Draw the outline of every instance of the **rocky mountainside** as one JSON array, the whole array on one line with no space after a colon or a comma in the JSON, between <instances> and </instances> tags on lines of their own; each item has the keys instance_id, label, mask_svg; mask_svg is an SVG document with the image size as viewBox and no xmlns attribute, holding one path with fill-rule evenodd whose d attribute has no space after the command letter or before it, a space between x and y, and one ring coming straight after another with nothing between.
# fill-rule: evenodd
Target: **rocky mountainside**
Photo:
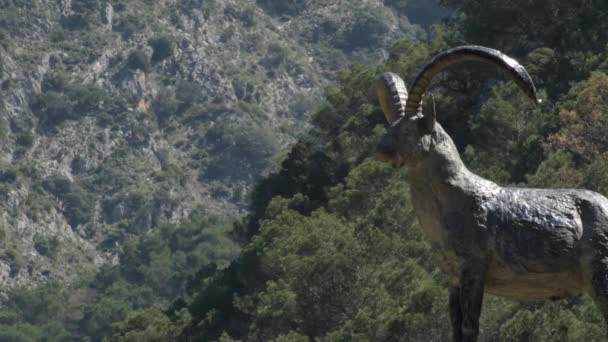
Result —
<instances>
[{"instance_id":1,"label":"rocky mountainside","mask_svg":"<svg viewBox=\"0 0 608 342\"><path fill-rule=\"evenodd\" d=\"M307 128L307 113L314 109L326 84L339 68L352 62L375 63L382 60L392 41L399 37L423 38L429 18L440 14L429 10L435 4L405 6L396 1L251 0L0 0L0 283L5 288L35 284L48 280L70 280L105 263L118 263L123 243L164 223L180 222L194 213L227 217L238 216L245 206L253 183L279 162L290 143ZM418 25L410 22L406 14L413 9L420 13Z\"/></svg>"}]
</instances>

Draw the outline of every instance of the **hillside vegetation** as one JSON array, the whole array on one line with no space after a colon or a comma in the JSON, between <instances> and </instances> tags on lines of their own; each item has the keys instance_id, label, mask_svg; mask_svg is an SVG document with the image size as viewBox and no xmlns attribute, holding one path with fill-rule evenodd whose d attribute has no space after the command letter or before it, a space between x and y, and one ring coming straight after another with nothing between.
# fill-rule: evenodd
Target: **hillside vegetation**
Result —
<instances>
[{"instance_id":1,"label":"hillside vegetation","mask_svg":"<svg viewBox=\"0 0 608 342\"><path fill-rule=\"evenodd\" d=\"M473 171L507 186L589 188L608 196L608 142L605 137L608 108L604 100L608 94L608 41L600 32L608 6L599 0L574 5L569 2L487 1L443 1L457 13L437 28L429 41L418 42L407 39L396 42L386 63L375 68L356 64L340 72L335 83L325 89L326 105L312 115L313 130L294 146L279 170L258 184L252 196L251 215L234 230L245 244L239 257L224 271L203 270L192 282L195 291L166 307L163 312L180 332L180 340L307 341L445 341L450 339L445 276L436 268L411 209L415 199L409 196L406 172L376 161L370 156L384 129L383 116L369 89L377 74L390 69L411 81L422 64L438 51L465 43L478 43L498 48L522 61L536 81L545 104L533 108L516 87L493 69L468 64L455 67L439 77L433 89L438 101L438 119L455 140L465 160ZM587 295L559 301L522 304L487 295L482 316L481 341L606 341L606 323ZM136 325L144 315L151 320L158 311L142 309L114 327L110 341L147 333ZM189 313L189 325L175 318L180 311Z\"/></svg>"},{"instance_id":2,"label":"hillside vegetation","mask_svg":"<svg viewBox=\"0 0 608 342\"><path fill-rule=\"evenodd\" d=\"M322 104L322 89L338 70L356 61L373 66L381 61L397 37L426 38L428 25L443 15L435 3L413 2L409 7L376 1L328 1L174 0L164 1L124 0L9 0L0 2L0 227L1 340L100 340L111 333L111 323L125 319L130 311L169 302L192 291L189 282L202 267L224 269L238 254L241 246L235 238L233 222L247 212L254 183L272 171L310 127L307 113ZM415 23L408 20L409 10L424 13Z\"/></svg>"},{"instance_id":3,"label":"hillside vegetation","mask_svg":"<svg viewBox=\"0 0 608 342\"><path fill-rule=\"evenodd\" d=\"M297 121L293 109L281 120L278 102L299 78L284 76L298 69L289 63L242 88L246 95L266 88L261 103L197 98L181 112L183 91L150 94L150 108L137 96L125 104L126 111L102 130L97 112L82 95L71 97L70 91L87 92L86 84L58 78L40 85L41 89L53 89L58 94L31 98L31 116L20 126L14 111L5 119L11 157L0 175L11 196L3 203L39 203L14 201L25 193L46 200L39 219L61 216L66 220L64 230L77 234L85 221L104 215L104 242L115 261L83 273L69 284L50 279L35 287L9 291L0 314L0 340L27 341L45 340L58 341L447 341L450 337L445 277L436 266L415 219L405 171L374 160L371 152L385 129L384 118L370 88L378 74L389 70L401 74L409 83L422 65L438 51L468 42L497 48L523 62L535 81L544 104L533 108L516 87L491 67L463 64L442 73L431 87L438 104L438 120L454 139L466 163L473 171L500 184L531 187L586 188L608 195L608 70L607 3L597 0L575 3L568 1L522 1L441 0L451 15L435 26L427 40L421 30L435 20L419 16L429 10L416 1L342 2L261 0L241 3L235 10L252 8L257 25L274 28L263 33L296 37L291 55L267 44L258 60L257 69L303 57L303 77L313 81L305 98L319 104ZM540 303L517 303L488 295L483 305L481 341L606 341L606 323L587 295ZM172 192L180 196L203 191L232 171L270 172L249 191L244 190L241 205L248 204L247 215L235 220L220 209L187 207L205 202L194 196L173 203L184 214L173 220L162 216ZM47 162L33 163L37 151L49 151L66 145L57 138L74 136L75 132L114 132L113 125L119 126L120 139L97 145L99 156L117 155L92 164L67 158L71 172L42 172L40 164L49 169L58 158L38 158ZM187 154L197 152L213 160L232 155L218 148L232 145L237 152L246 142L253 152L281 162L274 170L265 164L248 169L232 158L224 170L204 164L180 174ZM129 53L121 63L145 79L174 59L161 52L167 42L147 39L145 53ZM213 144L230 131L236 137L253 123L276 134L283 127L299 127L271 137L279 139L272 149L261 138L242 135L244 143ZM49 260L60 260L65 250L63 239L32 235L32 248ZM53 104L61 99L88 116L64 118L56 127L44 121L57 116ZM157 6L133 1L153 13L161 9L218 4L225 12L231 2L181 1ZM162 146L161 139L168 146L183 140L184 151L172 146L164 167L152 146ZM6 251L5 259L26 269L20 250ZM342 68L316 99L316 91L338 66ZM120 109L122 97L109 95L103 104ZM399 16L416 9L418 28ZM249 116L243 115L277 115L270 126ZM197 136L183 133L199 129L208 139L197 149ZM190 27L211 21L215 30L225 22L214 15ZM235 177L219 190L234 197ZM137 210L121 211L119 203L135 208L151 208L146 217ZM11 227L3 241L13 243L17 229ZM169 116L157 115L176 98ZM77 165L95 165L80 176ZM213 108L193 115L190 111L198 106ZM210 112L227 119L211 122ZM230 53L223 61L234 61L236 47ZM210 44L191 47L208 52ZM323 16L339 20L324 25ZM129 80L116 90L127 92ZM199 77L187 80L204 87ZM107 80L121 80L119 71ZM247 14L234 22L248 23ZM115 209L117 221L107 223ZM383 43L393 46L383 55ZM231 40L243 34L236 28ZM301 104L302 114L311 108ZM168 87L178 84L158 81ZM125 40L122 30L116 39Z\"/></svg>"},{"instance_id":4,"label":"hillside vegetation","mask_svg":"<svg viewBox=\"0 0 608 342\"><path fill-rule=\"evenodd\" d=\"M0 2L0 227L4 249L0 256L0 279L5 288L56 280L71 281L84 272L93 272L104 263L118 264L124 244L165 224L178 225L199 214L229 221L246 211L252 186L283 159L291 144L309 128L306 113L318 105L323 87L339 69L355 61L377 64L395 37L425 37L426 31L406 19L407 8L394 8L379 1L357 2L295 2L231 0L160 1L50 0L10 0Z\"/></svg>"}]
</instances>

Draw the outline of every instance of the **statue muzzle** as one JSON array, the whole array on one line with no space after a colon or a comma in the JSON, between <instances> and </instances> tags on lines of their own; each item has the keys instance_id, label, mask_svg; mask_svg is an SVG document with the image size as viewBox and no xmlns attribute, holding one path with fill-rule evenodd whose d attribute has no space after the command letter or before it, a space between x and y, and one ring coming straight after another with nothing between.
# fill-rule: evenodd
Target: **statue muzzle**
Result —
<instances>
[{"instance_id":1,"label":"statue muzzle","mask_svg":"<svg viewBox=\"0 0 608 342\"><path fill-rule=\"evenodd\" d=\"M389 131L385 134L377 145L375 152L375 156L378 160L395 163L397 160L397 154L398 138L395 129L389 129Z\"/></svg>"}]
</instances>

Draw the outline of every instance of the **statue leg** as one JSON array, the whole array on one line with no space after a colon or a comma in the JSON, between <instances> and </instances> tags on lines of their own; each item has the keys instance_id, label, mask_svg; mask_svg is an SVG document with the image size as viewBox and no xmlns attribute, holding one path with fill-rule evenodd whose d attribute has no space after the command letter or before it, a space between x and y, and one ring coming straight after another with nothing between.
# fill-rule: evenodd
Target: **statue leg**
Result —
<instances>
[{"instance_id":1,"label":"statue leg","mask_svg":"<svg viewBox=\"0 0 608 342\"><path fill-rule=\"evenodd\" d=\"M587 291L593 299L595 304L604 317L606 327L608 327L608 245L607 241L608 231L606 224L608 221L608 212L604 206L596 205L584 201L579 209L584 230L590 236L585 240L586 244L583 248L584 253L581 257L581 265L584 273Z\"/></svg>"},{"instance_id":2,"label":"statue leg","mask_svg":"<svg viewBox=\"0 0 608 342\"><path fill-rule=\"evenodd\" d=\"M479 319L481 312L483 298L484 292L483 273L473 270L465 268L462 273L460 281L460 302L462 314L462 342L476 342L479 331Z\"/></svg>"},{"instance_id":3,"label":"statue leg","mask_svg":"<svg viewBox=\"0 0 608 342\"><path fill-rule=\"evenodd\" d=\"M453 342L462 342L462 311L460 301L460 286L452 286L449 290L449 302L450 318L452 329Z\"/></svg>"},{"instance_id":4,"label":"statue leg","mask_svg":"<svg viewBox=\"0 0 608 342\"><path fill-rule=\"evenodd\" d=\"M591 264L591 294L597 307L598 307L604 318L607 325L608 325L608 257L597 257Z\"/></svg>"}]
</instances>

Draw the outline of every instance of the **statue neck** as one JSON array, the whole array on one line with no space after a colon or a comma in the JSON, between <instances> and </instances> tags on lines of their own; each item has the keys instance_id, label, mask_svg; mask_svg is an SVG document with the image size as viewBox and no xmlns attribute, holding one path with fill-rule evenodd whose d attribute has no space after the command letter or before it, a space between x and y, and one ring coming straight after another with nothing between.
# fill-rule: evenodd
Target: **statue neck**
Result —
<instances>
[{"instance_id":1,"label":"statue neck","mask_svg":"<svg viewBox=\"0 0 608 342\"><path fill-rule=\"evenodd\" d=\"M430 241L441 241L445 239L445 227L441 221L447 211L453 210L463 204L466 199L473 195L481 188L492 191L498 188L496 184L480 177L469 171L463 163L453 142L446 132L437 124L431 139L430 149L426 157L420 164L408 167L408 176L413 200L414 208L423 231Z\"/></svg>"},{"instance_id":2,"label":"statue neck","mask_svg":"<svg viewBox=\"0 0 608 342\"><path fill-rule=\"evenodd\" d=\"M423 161L416 165L409 167L409 172L411 177L418 178L423 182L431 182L446 185L459 182L471 173L466 167L462 161L455 145L452 140L439 124L436 124L436 128L431 137L431 145L427 156Z\"/></svg>"},{"instance_id":3,"label":"statue neck","mask_svg":"<svg viewBox=\"0 0 608 342\"><path fill-rule=\"evenodd\" d=\"M436 124L434 133L432 134L428 154L419 164L408 166L408 174L411 192L415 211L423 231L427 238L431 241L443 241L444 235L443 226L439 220L455 201L461 201L471 174L464 165L452 140L439 124Z\"/></svg>"}]
</instances>

